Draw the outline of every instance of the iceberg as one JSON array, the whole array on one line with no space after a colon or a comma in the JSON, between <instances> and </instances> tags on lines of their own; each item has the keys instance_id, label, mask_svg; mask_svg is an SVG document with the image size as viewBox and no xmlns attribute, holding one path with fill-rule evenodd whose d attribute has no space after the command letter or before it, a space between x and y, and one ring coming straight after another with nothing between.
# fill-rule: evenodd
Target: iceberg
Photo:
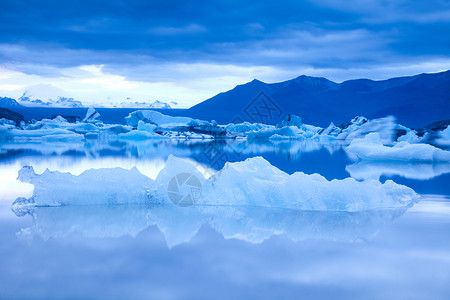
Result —
<instances>
[{"instance_id":1,"label":"iceberg","mask_svg":"<svg viewBox=\"0 0 450 300\"><path fill-rule=\"evenodd\" d=\"M11 139L16 142L38 141L47 142L80 142L84 140L84 136L80 134L75 133L66 129L58 128L52 129L41 129L31 130L11 129L8 133Z\"/></svg>"},{"instance_id":2,"label":"iceberg","mask_svg":"<svg viewBox=\"0 0 450 300\"><path fill-rule=\"evenodd\" d=\"M360 160L380 161L427 162L450 162L450 151L447 151L440 149L428 144L411 144L407 142L397 142L393 147L384 146L382 141L378 133L371 133L366 136L367 137L355 139L351 142L349 146L345 148L349 158L355 161Z\"/></svg>"},{"instance_id":3,"label":"iceberg","mask_svg":"<svg viewBox=\"0 0 450 300\"><path fill-rule=\"evenodd\" d=\"M353 119L350 123L343 125L342 131L337 135L337 139L342 140L349 142L353 140L358 138L362 138L367 135L374 132L378 133L383 144L392 144L394 136L396 126L395 117L389 116L384 118L369 120L363 117L357 117Z\"/></svg>"},{"instance_id":4,"label":"iceberg","mask_svg":"<svg viewBox=\"0 0 450 300\"><path fill-rule=\"evenodd\" d=\"M450 124L448 127L438 133L438 137L435 141L435 142L437 145L446 147L450 146Z\"/></svg>"},{"instance_id":5,"label":"iceberg","mask_svg":"<svg viewBox=\"0 0 450 300\"><path fill-rule=\"evenodd\" d=\"M397 138L397 142L407 142L411 144L419 143L427 139L428 138L427 135L425 135L421 137L419 137L415 131L411 130L405 134Z\"/></svg>"},{"instance_id":6,"label":"iceberg","mask_svg":"<svg viewBox=\"0 0 450 300\"><path fill-rule=\"evenodd\" d=\"M350 176L359 180L371 180L369 179L379 180L383 176L399 176L410 179L421 180L428 180L450 172L450 163L429 163L423 162L416 163L389 161L388 162L380 161L364 161L359 161L345 167L346 171L349 172Z\"/></svg>"},{"instance_id":7,"label":"iceberg","mask_svg":"<svg viewBox=\"0 0 450 300\"><path fill-rule=\"evenodd\" d=\"M88 123L98 123L102 121L100 121L100 117L101 115L92 107L90 107L87 112L85 118L81 121Z\"/></svg>"},{"instance_id":8,"label":"iceberg","mask_svg":"<svg viewBox=\"0 0 450 300\"><path fill-rule=\"evenodd\" d=\"M173 137L178 138L180 135L186 138L199 138L199 135L192 135L192 133L203 135L208 135L216 137L224 137L227 133L226 129L221 126L218 126L216 122L211 122L185 117L176 117L168 116L153 110L141 110L130 113L125 119L128 125L132 126L133 128L137 128L141 122L157 126L154 130L157 133L162 134L167 133ZM171 132L178 132L178 135L169 133Z\"/></svg>"},{"instance_id":9,"label":"iceberg","mask_svg":"<svg viewBox=\"0 0 450 300\"><path fill-rule=\"evenodd\" d=\"M349 212L409 207L420 198L412 189L389 180L384 183L374 180L359 182L352 178L329 181L319 174L309 175L299 172L290 175L273 166L261 157L250 158L242 162L226 163L225 167L208 179L204 177L193 162L170 155L155 181L142 174L136 169L127 170L118 168L108 169L92 169L75 176L69 173L51 172L47 170L38 176L31 167L25 167L19 171L19 180L33 184L35 188L31 199L18 199L13 206L31 205L44 206L106 204L155 203L174 203L178 205L181 199L191 198L191 204L200 205L241 206L257 206L319 211L345 211Z\"/></svg>"},{"instance_id":10,"label":"iceberg","mask_svg":"<svg viewBox=\"0 0 450 300\"><path fill-rule=\"evenodd\" d=\"M153 124L159 127L168 128L180 127L184 127L196 125L202 125L213 126L210 122L194 119L186 117L176 117L165 115L156 111L150 110L139 110L131 113L125 118L128 125L129 125L135 128L138 126L139 121L143 121L144 123L148 123Z\"/></svg>"},{"instance_id":11,"label":"iceberg","mask_svg":"<svg viewBox=\"0 0 450 300\"><path fill-rule=\"evenodd\" d=\"M229 132L235 135L240 134L244 135L245 134L249 132L258 131L262 129L271 129L275 127L272 125L268 125L260 123L254 123L244 122L242 123L236 123L238 124L231 123L224 126L228 133Z\"/></svg>"},{"instance_id":12,"label":"iceberg","mask_svg":"<svg viewBox=\"0 0 450 300\"><path fill-rule=\"evenodd\" d=\"M284 120L280 123L275 126L278 128L280 128L288 126L295 126L299 128L301 128L303 123L301 117L292 114L288 114Z\"/></svg>"}]
</instances>

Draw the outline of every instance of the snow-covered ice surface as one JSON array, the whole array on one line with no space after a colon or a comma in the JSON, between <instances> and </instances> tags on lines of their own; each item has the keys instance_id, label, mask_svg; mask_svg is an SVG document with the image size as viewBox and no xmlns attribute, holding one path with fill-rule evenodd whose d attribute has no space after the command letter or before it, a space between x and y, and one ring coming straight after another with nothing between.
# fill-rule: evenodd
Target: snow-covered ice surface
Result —
<instances>
[{"instance_id":1,"label":"snow-covered ice surface","mask_svg":"<svg viewBox=\"0 0 450 300\"><path fill-rule=\"evenodd\" d=\"M429 180L444 174L450 173L450 163L442 162L444 163L410 162L386 161L371 161L363 160L350 165L347 165L345 169L349 172L350 176L358 180L364 180L373 179L378 180L383 176L400 176L404 178L420 180Z\"/></svg>"},{"instance_id":2,"label":"snow-covered ice surface","mask_svg":"<svg viewBox=\"0 0 450 300\"><path fill-rule=\"evenodd\" d=\"M435 142L437 144L443 146L450 146L450 125L445 129L443 130L438 133L438 137Z\"/></svg>"},{"instance_id":3,"label":"snow-covered ice surface","mask_svg":"<svg viewBox=\"0 0 450 300\"><path fill-rule=\"evenodd\" d=\"M170 156L165 166L154 181L143 175L136 169L126 170L121 168L89 170L77 176L65 173L46 171L38 176L30 166L20 170L18 180L35 185L33 195L30 199L20 198L13 204L14 208L30 204L38 206L87 205L95 204L170 203L170 181L180 174L188 174L196 178L200 184L200 193L194 204L201 205L256 206L324 211L361 211L409 207L419 200L419 196L410 188L388 181L383 184L376 180L359 182L352 178L330 181L318 174L309 175L299 172L290 175L273 166L260 156L235 163L227 163L223 169L206 180L201 172L190 161ZM183 192L177 190L178 195Z\"/></svg>"},{"instance_id":4,"label":"snow-covered ice surface","mask_svg":"<svg viewBox=\"0 0 450 300\"><path fill-rule=\"evenodd\" d=\"M445 162L450 163L450 151L446 151L428 144L412 144L402 141L397 143L393 146L384 146L382 141L378 133L371 133L363 138L354 139L346 149L351 159L358 160L386 161L419 162Z\"/></svg>"}]
</instances>

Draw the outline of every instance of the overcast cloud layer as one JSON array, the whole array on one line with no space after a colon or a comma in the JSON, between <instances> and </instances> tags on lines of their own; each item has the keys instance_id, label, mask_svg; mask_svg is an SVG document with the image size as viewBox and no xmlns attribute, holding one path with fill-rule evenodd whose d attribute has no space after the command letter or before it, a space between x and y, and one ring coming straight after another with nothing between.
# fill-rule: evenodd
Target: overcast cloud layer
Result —
<instances>
[{"instance_id":1,"label":"overcast cloud layer","mask_svg":"<svg viewBox=\"0 0 450 300\"><path fill-rule=\"evenodd\" d=\"M128 97L141 101L148 100L177 101L182 108L190 106L223 91L256 78L268 82L287 80L301 75L322 76L339 82L347 79L358 78L384 79L390 77L440 71L450 69L450 2L445 0L391 1L374 0L340 1L336 0L284 1L202 1L147 1L143 0L37 1L1 0L0 8L0 95L18 97L26 90L35 97L48 98L59 96L73 97L86 103L122 102Z\"/></svg>"}]
</instances>

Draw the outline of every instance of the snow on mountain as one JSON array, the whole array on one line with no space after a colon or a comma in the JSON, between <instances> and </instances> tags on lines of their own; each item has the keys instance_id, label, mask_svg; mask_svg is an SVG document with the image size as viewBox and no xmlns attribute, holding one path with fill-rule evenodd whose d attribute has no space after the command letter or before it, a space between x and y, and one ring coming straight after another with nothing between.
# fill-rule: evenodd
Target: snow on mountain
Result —
<instances>
[{"instance_id":1,"label":"snow on mountain","mask_svg":"<svg viewBox=\"0 0 450 300\"><path fill-rule=\"evenodd\" d=\"M140 102L136 101L132 102L133 101L126 102L122 102L118 105L114 105L113 107L120 108L145 108L166 109L170 109L172 108L170 104L157 100L153 102ZM177 103L172 101L172 102L175 106ZM127 100L132 100L129 98L127 98Z\"/></svg>"},{"instance_id":2,"label":"snow on mountain","mask_svg":"<svg viewBox=\"0 0 450 300\"><path fill-rule=\"evenodd\" d=\"M82 102L75 100L72 98L63 97L59 97L55 100L51 99L46 100L46 101L39 99L34 99L28 92L24 92L22 96L20 97L19 97L18 101L21 105L29 107L40 107L44 106L49 107L62 107L71 108L84 107L82 103Z\"/></svg>"},{"instance_id":3,"label":"snow on mountain","mask_svg":"<svg viewBox=\"0 0 450 300\"><path fill-rule=\"evenodd\" d=\"M14 99L7 97L0 97L0 107L7 108L21 107L20 106L20 104Z\"/></svg>"}]
</instances>

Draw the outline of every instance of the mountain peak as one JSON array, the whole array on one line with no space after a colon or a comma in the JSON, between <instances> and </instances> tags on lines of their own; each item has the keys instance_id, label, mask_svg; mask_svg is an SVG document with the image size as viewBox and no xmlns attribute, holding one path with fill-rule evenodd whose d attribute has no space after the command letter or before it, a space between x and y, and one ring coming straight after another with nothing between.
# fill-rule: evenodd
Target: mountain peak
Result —
<instances>
[{"instance_id":1,"label":"mountain peak","mask_svg":"<svg viewBox=\"0 0 450 300\"><path fill-rule=\"evenodd\" d=\"M313 77L305 75L301 75L294 79L291 80L295 82L303 84L320 88L321 87L329 88L333 88L338 86L338 84L323 77Z\"/></svg>"},{"instance_id":2,"label":"mountain peak","mask_svg":"<svg viewBox=\"0 0 450 300\"><path fill-rule=\"evenodd\" d=\"M227 92L221 93L191 108L190 112L198 118L213 119L222 123L232 122L237 117L243 121L256 122L253 116L255 111L260 115L267 116L266 123L276 124L282 119L264 111L268 104L271 113L273 108L286 114L294 114L302 117L306 123L327 126L330 122L341 123L358 115L364 115L369 118L376 118L388 115L395 115L403 125L419 127L437 120L449 119L448 98L450 90L450 72L446 72L395 78L379 81L364 79L349 80L342 83L337 83L321 77L314 77L303 75L287 81L267 84L256 79ZM265 92L269 101L263 105L259 102L258 97L261 91Z\"/></svg>"}]
</instances>

